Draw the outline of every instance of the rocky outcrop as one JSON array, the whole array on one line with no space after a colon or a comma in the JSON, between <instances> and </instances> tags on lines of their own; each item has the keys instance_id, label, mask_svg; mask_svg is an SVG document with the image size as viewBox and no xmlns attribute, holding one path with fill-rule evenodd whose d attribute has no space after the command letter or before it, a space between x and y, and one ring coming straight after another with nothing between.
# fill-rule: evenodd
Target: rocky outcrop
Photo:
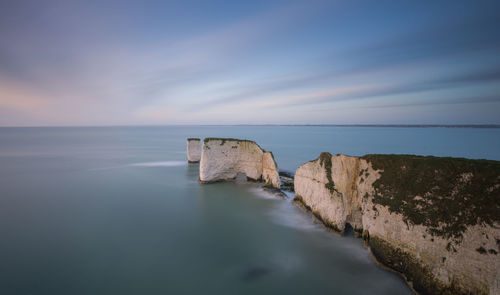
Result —
<instances>
[{"instance_id":1,"label":"rocky outcrop","mask_svg":"<svg viewBox=\"0 0 500 295\"><path fill-rule=\"evenodd\" d=\"M263 153L262 162L262 178L266 185L272 187L276 188L280 188L280 176L279 178L278 168L273 156L272 152L265 152Z\"/></svg>"},{"instance_id":2,"label":"rocky outcrop","mask_svg":"<svg viewBox=\"0 0 500 295\"><path fill-rule=\"evenodd\" d=\"M205 183L235 179L240 174L244 174L248 179L256 181L263 181L268 185L272 187L279 188L279 177L277 167L271 152L266 152L258 145L254 141L226 138L205 138L202 148L200 167L200 182Z\"/></svg>"},{"instance_id":3,"label":"rocky outcrop","mask_svg":"<svg viewBox=\"0 0 500 295\"><path fill-rule=\"evenodd\" d=\"M279 171L280 183L280 188L287 191L294 192L294 176L293 174L286 171Z\"/></svg>"},{"instance_id":4,"label":"rocky outcrop","mask_svg":"<svg viewBox=\"0 0 500 295\"><path fill-rule=\"evenodd\" d=\"M350 225L363 236L376 259L381 263L401 273L415 290L422 294L500 294L500 162L492 161L412 156L408 155L369 155L362 157L353 157L342 155L333 156L323 152L318 159L304 164L297 169L294 181L297 201L318 217L325 225L342 232Z\"/></svg>"},{"instance_id":5,"label":"rocky outcrop","mask_svg":"<svg viewBox=\"0 0 500 295\"><path fill-rule=\"evenodd\" d=\"M201 157L200 139L198 138L188 138L187 141L187 152L188 162L191 163L196 163L200 161Z\"/></svg>"},{"instance_id":6,"label":"rocky outcrop","mask_svg":"<svg viewBox=\"0 0 500 295\"><path fill-rule=\"evenodd\" d=\"M343 156L333 157L328 153L322 153L317 160L306 163L298 168L295 174L294 183L294 187L296 194L296 199L301 201L310 208L310 210L328 226L338 231L343 232L348 222L356 231L362 231L361 208L361 199L357 198L356 178L358 171L360 162L358 158Z\"/></svg>"}]
</instances>

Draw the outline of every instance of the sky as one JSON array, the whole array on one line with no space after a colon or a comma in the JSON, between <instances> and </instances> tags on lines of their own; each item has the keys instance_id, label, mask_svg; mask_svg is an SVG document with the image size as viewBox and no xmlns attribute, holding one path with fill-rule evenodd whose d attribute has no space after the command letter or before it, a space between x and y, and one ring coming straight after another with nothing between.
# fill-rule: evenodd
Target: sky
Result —
<instances>
[{"instance_id":1,"label":"sky","mask_svg":"<svg viewBox=\"0 0 500 295\"><path fill-rule=\"evenodd\" d=\"M0 126L168 125L173 124L500 124L500 1L383 1L315 1L189 1L135 1L1 0L0 5Z\"/></svg>"}]
</instances>

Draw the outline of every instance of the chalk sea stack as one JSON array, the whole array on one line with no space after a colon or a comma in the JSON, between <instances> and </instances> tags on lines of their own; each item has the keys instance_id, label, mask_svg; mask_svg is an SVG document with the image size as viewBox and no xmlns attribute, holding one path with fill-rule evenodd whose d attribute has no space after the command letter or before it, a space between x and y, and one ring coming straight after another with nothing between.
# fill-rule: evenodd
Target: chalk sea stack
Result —
<instances>
[{"instance_id":1,"label":"chalk sea stack","mask_svg":"<svg viewBox=\"0 0 500 295\"><path fill-rule=\"evenodd\" d=\"M430 157L407 155L370 155L355 157L322 153L320 157L299 167L295 173L294 186L296 194L295 201L311 212L327 226L341 232L350 226L363 237L377 260L388 267L401 273L412 287L420 294L500 294L500 162L496 161Z\"/></svg>"},{"instance_id":2,"label":"chalk sea stack","mask_svg":"<svg viewBox=\"0 0 500 295\"><path fill-rule=\"evenodd\" d=\"M187 152L188 162L191 163L196 163L200 162L201 155L200 140L199 138L188 138L187 141Z\"/></svg>"},{"instance_id":3,"label":"chalk sea stack","mask_svg":"<svg viewBox=\"0 0 500 295\"><path fill-rule=\"evenodd\" d=\"M265 182L267 186L280 189L280 182L277 165L271 152L263 150L258 144L253 141L229 138L205 138L202 147L200 166L200 183L207 183L234 179L239 175L244 174L249 180Z\"/></svg>"}]
</instances>

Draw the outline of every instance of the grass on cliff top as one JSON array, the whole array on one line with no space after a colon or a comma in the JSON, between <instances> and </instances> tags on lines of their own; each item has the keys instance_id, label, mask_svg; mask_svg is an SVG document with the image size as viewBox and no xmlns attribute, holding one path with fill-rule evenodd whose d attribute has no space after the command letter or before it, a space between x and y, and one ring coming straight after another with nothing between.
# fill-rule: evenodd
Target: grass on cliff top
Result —
<instances>
[{"instance_id":1,"label":"grass on cliff top","mask_svg":"<svg viewBox=\"0 0 500 295\"><path fill-rule=\"evenodd\" d=\"M445 158L428 156L402 155L366 155L361 157L369 162L375 170L383 170L379 179L374 182L375 194L373 199L374 203L388 207L389 211L401 214L406 222L416 225L425 225L430 234L452 240L455 244L459 244L467 227L479 224L493 226L500 223L500 162L487 160L473 160L461 158Z\"/></svg>"},{"instance_id":2,"label":"grass on cliff top","mask_svg":"<svg viewBox=\"0 0 500 295\"><path fill-rule=\"evenodd\" d=\"M245 139L227 138L220 138L210 137L204 139L204 143L207 143L211 141L221 141L221 146L225 144L226 142L230 142L230 141L239 143L243 142L252 143L258 146L261 150L265 152L265 150L258 145L255 141Z\"/></svg>"},{"instance_id":3,"label":"grass on cliff top","mask_svg":"<svg viewBox=\"0 0 500 295\"><path fill-rule=\"evenodd\" d=\"M195 140L200 141L200 138L187 138L187 141L190 141Z\"/></svg>"},{"instance_id":4,"label":"grass on cliff top","mask_svg":"<svg viewBox=\"0 0 500 295\"><path fill-rule=\"evenodd\" d=\"M245 139L227 138L220 138L210 137L204 139L204 143L207 143L211 141L221 141L220 145L222 146L223 145L227 142L231 141L239 143L242 142L246 142L255 144L258 147L264 152L268 152L270 153L275 165L276 169L278 169L278 166L276 161L274 157L274 155L271 151L267 151L260 146L254 141Z\"/></svg>"}]
</instances>

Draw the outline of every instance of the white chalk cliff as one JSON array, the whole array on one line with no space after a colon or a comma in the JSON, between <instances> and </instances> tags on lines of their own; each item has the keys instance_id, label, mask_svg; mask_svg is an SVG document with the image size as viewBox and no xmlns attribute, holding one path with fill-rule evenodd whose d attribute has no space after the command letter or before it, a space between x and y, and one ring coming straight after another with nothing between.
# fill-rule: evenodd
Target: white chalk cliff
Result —
<instances>
[{"instance_id":1,"label":"white chalk cliff","mask_svg":"<svg viewBox=\"0 0 500 295\"><path fill-rule=\"evenodd\" d=\"M188 138L187 141L187 152L188 162L192 163L196 163L200 161L201 157L201 153L200 140L199 138Z\"/></svg>"},{"instance_id":2,"label":"white chalk cliff","mask_svg":"<svg viewBox=\"0 0 500 295\"><path fill-rule=\"evenodd\" d=\"M278 168L273 156L272 152L264 152L263 155L262 166L263 164L262 177L263 181L269 186L277 188L280 188L280 178L278 172Z\"/></svg>"},{"instance_id":3,"label":"white chalk cliff","mask_svg":"<svg viewBox=\"0 0 500 295\"><path fill-rule=\"evenodd\" d=\"M248 179L258 181L263 180L267 185L278 188L280 183L277 166L270 152L266 152L253 141L225 138L205 138L202 148L200 166L200 182L205 183L235 179L238 175L244 173Z\"/></svg>"},{"instance_id":4,"label":"white chalk cliff","mask_svg":"<svg viewBox=\"0 0 500 295\"><path fill-rule=\"evenodd\" d=\"M297 169L294 184L296 200L315 215L326 225L342 232L348 223L364 238L377 260L383 264L403 274L411 286L420 294L500 294L500 162L459 159L394 155L370 155L362 157L353 157L342 155L333 156L323 152L318 159L304 164Z\"/></svg>"}]
</instances>

